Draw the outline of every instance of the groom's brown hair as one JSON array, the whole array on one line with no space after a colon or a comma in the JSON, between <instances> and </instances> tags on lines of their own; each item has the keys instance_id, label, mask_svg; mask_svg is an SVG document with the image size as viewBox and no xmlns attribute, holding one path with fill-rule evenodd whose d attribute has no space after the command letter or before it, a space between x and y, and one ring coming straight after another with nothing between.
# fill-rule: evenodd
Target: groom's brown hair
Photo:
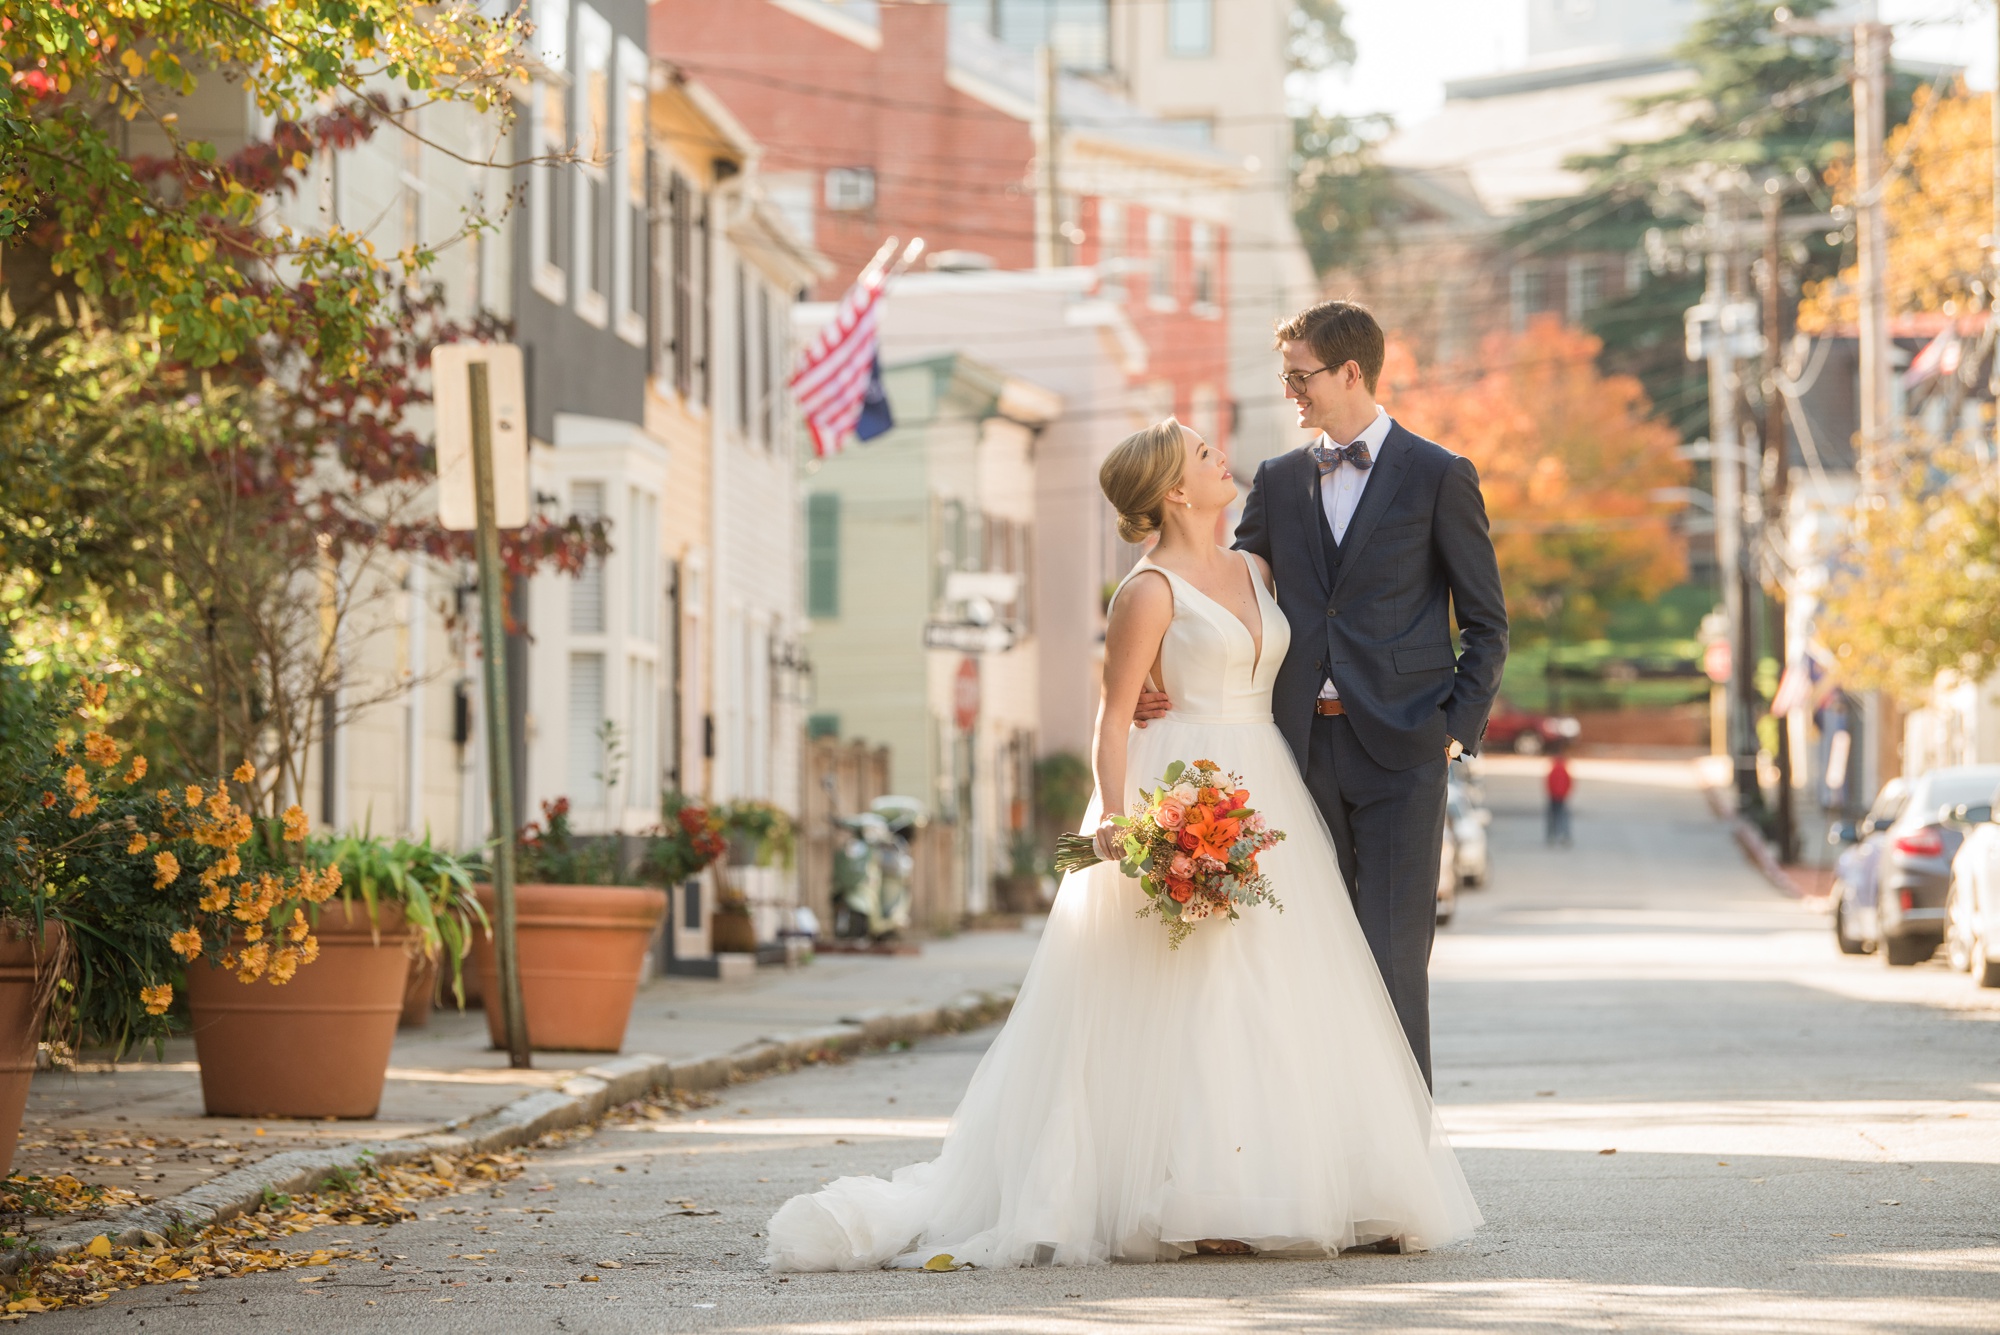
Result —
<instances>
[{"instance_id":1,"label":"groom's brown hair","mask_svg":"<svg viewBox=\"0 0 2000 1335\"><path fill-rule=\"evenodd\" d=\"M1373 393L1384 364L1386 336L1368 308L1349 301L1326 300L1303 309L1277 328L1274 345L1281 347L1286 342L1304 341L1326 367L1338 368L1350 360L1356 362L1365 385Z\"/></svg>"}]
</instances>

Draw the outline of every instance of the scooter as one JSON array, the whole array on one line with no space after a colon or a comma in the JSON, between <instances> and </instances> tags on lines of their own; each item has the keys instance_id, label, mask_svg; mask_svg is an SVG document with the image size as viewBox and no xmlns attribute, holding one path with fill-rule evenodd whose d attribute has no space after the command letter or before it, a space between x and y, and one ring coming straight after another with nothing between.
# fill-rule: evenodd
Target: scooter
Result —
<instances>
[{"instance_id":1,"label":"scooter","mask_svg":"<svg viewBox=\"0 0 2000 1335\"><path fill-rule=\"evenodd\" d=\"M929 820L923 804L912 798L886 797L877 799L866 812L834 819L844 837L836 843L833 872L833 913L836 938L889 941L910 926L914 861L909 836Z\"/></svg>"}]
</instances>

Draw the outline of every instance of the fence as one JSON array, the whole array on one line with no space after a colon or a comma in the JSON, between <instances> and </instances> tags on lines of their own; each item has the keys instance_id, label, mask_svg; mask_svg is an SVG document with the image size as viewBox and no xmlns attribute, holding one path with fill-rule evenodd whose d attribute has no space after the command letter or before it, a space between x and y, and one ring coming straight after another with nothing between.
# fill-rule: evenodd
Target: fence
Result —
<instances>
[{"instance_id":1,"label":"fence","mask_svg":"<svg viewBox=\"0 0 2000 1335\"><path fill-rule=\"evenodd\" d=\"M839 834L833 819L865 810L877 798L890 793L890 754L887 746L871 746L864 742L817 738L807 744L798 836L798 881L801 901L818 915L824 930L832 931L831 894L833 859ZM954 828L935 819L914 836L913 925L920 932L952 931L962 924L966 901L959 879Z\"/></svg>"}]
</instances>

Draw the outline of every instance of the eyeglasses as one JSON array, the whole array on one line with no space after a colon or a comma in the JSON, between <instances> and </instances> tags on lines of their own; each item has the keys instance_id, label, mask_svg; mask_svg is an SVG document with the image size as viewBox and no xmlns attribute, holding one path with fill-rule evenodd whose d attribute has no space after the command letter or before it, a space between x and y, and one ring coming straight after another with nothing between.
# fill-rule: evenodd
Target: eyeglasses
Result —
<instances>
[{"instance_id":1,"label":"eyeglasses","mask_svg":"<svg viewBox=\"0 0 2000 1335\"><path fill-rule=\"evenodd\" d=\"M1311 377L1323 372L1337 370L1337 367L1324 365L1309 371L1282 371L1277 374L1282 383L1295 394L1304 394L1307 383Z\"/></svg>"}]
</instances>

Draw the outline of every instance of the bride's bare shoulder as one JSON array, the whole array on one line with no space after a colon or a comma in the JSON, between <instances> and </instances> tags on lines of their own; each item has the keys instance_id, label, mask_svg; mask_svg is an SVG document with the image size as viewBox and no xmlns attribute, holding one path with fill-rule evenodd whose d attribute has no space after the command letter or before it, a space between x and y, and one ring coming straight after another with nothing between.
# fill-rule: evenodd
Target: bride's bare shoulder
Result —
<instances>
[{"instance_id":1,"label":"bride's bare shoulder","mask_svg":"<svg viewBox=\"0 0 2000 1335\"><path fill-rule=\"evenodd\" d=\"M1147 566L1134 572L1116 589L1108 614L1112 622L1137 620L1143 622L1172 617L1173 597L1171 584L1164 571Z\"/></svg>"},{"instance_id":2,"label":"bride's bare shoulder","mask_svg":"<svg viewBox=\"0 0 2000 1335\"><path fill-rule=\"evenodd\" d=\"M1250 562L1258 577L1263 583L1267 591L1275 593L1275 580L1269 565L1264 558L1253 552L1244 551L1244 555Z\"/></svg>"}]
</instances>

